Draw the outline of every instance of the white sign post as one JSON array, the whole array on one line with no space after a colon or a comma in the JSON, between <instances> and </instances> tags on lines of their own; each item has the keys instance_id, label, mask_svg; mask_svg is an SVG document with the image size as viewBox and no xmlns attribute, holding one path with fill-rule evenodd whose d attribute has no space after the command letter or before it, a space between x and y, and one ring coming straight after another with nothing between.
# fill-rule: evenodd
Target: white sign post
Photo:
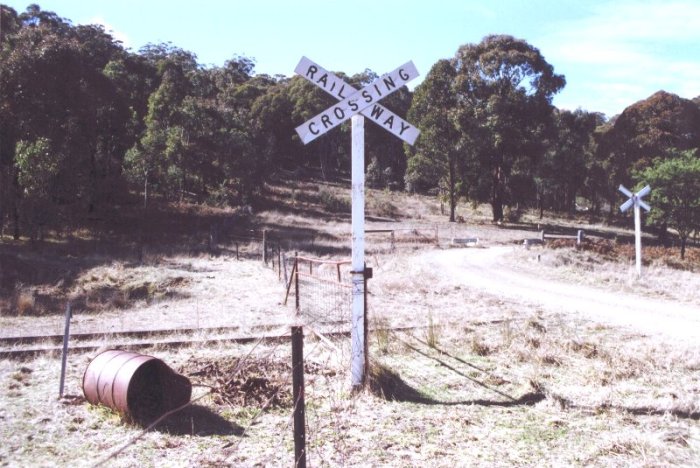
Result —
<instances>
[{"instance_id":1,"label":"white sign post","mask_svg":"<svg viewBox=\"0 0 700 468\"><path fill-rule=\"evenodd\" d=\"M638 277L641 277L641 220L640 207L645 209L647 212L650 211L650 206L641 199L651 191L649 184L635 194L633 193L622 185L619 185L619 191L630 198L620 206L620 210L623 212L627 211L630 207L634 206L635 238L636 264L636 269Z\"/></svg>"},{"instance_id":2,"label":"white sign post","mask_svg":"<svg viewBox=\"0 0 700 468\"><path fill-rule=\"evenodd\" d=\"M413 144L420 133L418 129L379 104L378 101L399 89L409 81L417 77L418 73L411 61L380 77L359 91L306 57L302 57L296 68L295 72L341 101L296 128L302 143L307 144L351 118L351 150L352 166L351 170L352 204L351 218L352 226L352 278L351 383L355 389L363 385L365 373L365 301L364 223L365 193L364 121L366 117L409 144Z\"/></svg>"}]
</instances>

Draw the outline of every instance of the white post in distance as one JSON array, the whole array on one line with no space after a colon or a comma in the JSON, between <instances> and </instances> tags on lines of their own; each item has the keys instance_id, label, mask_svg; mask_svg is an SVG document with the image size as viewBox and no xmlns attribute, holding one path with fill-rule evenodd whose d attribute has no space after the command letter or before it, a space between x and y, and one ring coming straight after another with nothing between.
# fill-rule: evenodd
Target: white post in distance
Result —
<instances>
[{"instance_id":1,"label":"white post in distance","mask_svg":"<svg viewBox=\"0 0 700 468\"><path fill-rule=\"evenodd\" d=\"M364 117L360 115L354 115L351 119L351 133L352 137L351 150L352 166L351 173L352 195L352 210L351 215L352 235L352 305L351 352L352 356L351 367L351 383L353 388L362 387L364 380L365 347L364 324L365 317L364 304L365 275L364 266L365 184L364 127Z\"/></svg>"},{"instance_id":2,"label":"white post in distance","mask_svg":"<svg viewBox=\"0 0 700 468\"><path fill-rule=\"evenodd\" d=\"M635 238L636 270L638 277L641 277L642 252L641 247L641 218L640 207L645 209L647 212L650 211L650 206L640 199L652 191L649 185L647 185L635 194L633 193L622 185L620 185L618 190L630 198L620 206L620 210L623 212L627 211L630 207L634 207Z\"/></svg>"}]
</instances>

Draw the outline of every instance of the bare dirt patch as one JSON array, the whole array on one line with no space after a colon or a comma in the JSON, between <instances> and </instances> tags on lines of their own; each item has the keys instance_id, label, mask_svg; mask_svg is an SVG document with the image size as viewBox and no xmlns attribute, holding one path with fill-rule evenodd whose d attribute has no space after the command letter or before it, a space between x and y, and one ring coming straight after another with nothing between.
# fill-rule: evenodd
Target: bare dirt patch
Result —
<instances>
[{"instance_id":1,"label":"bare dirt patch","mask_svg":"<svg viewBox=\"0 0 700 468\"><path fill-rule=\"evenodd\" d=\"M225 356L217 359L192 357L187 362L180 366L179 372L197 379L199 385L208 386L211 390L213 402L218 405L226 405L242 407L254 406L252 407L267 406L287 408L292 406L291 390L288 385L289 376L291 369L288 363L272 360L230 357Z\"/></svg>"}]
</instances>

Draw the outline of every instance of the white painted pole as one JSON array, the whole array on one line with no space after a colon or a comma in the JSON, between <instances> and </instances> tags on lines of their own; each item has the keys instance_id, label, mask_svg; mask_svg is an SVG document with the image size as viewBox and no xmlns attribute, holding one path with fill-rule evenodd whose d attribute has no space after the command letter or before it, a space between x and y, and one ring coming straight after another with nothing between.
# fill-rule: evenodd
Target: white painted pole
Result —
<instances>
[{"instance_id":1,"label":"white painted pole","mask_svg":"<svg viewBox=\"0 0 700 468\"><path fill-rule=\"evenodd\" d=\"M352 142L351 146L352 164L351 174L352 194L352 288L352 308L351 351L352 355L351 370L352 387L356 389L362 386L364 382L365 347L364 324L365 317L364 300L365 279L364 274L364 250L365 198L364 117L355 114L351 119L351 128Z\"/></svg>"},{"instance_id":2,"label":"white painted pole","mask_svg":"<svg viewBox=\"0 0 700 468\"><path fill-rule=\"evenodd\" d=\"M635 233L635 240L636 262L636 269L638 277L641 278L641 258L642 254L641 247L641 218L639 200L635 197L634 203Z\"/></svg>"}]
</instances>

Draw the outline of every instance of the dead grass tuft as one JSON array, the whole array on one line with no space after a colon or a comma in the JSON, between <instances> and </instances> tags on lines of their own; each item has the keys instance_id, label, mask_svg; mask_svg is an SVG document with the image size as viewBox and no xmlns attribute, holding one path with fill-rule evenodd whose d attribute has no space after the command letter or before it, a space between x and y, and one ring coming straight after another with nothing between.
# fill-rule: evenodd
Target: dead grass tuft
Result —
<instances>
[{"instance_id":1,"label":"dead grass tuft","mask_svg":"<svg viewBox=\"0 0 700 468\"><path fill-rule=\"evenodd\" d=\"M23 316L35 314L36 310L36 296L34 292L30 290L21 289L17 294L15 302L15 308L17 316Z\"/></svg>"},{"instance_id":2,"label":"dead grass tuft","mask_svg":"<svg viewBox=\"0 0 700 468\"><path fill-rule=\"evenodd\" d=\"M488 356L493 352L493 348L487 344L486 344L484 340L476 334L473 334L471 341L471 351L475 354L479 356Z\"/></svg>"},{"instance_id":3,"label":"dead grass tuft","mask_svg":"<svg viewBox=\"0 0 700 468\"><path fill-rule=\"evenodd\" d=\"M580 342L575 340L568 343L568 350L572 351L572 352L581 354L585 357L589 359L595 358L599 356L598 346L596 344L585 342Z\"/></svg>"},{"instance_id":4,"label":"dead grass tuft","mask_svg":"<svg viewBox=\"0 0 700 468\"><path fill-rule=\"evenodd\" d=\"M390 325L388 321L385 317L380 317L371 315L372 327L371 336L374 336L376 342L376 346L380 353L384 355L388 354L389 350L391 333L390 329Z\"/></svg>"},{"instance_id":5,"label":"dead grass tuft","mask_svg":"<svg viewBox=\"0 0 700 468\"><path fill-rule=\"evenodd\" d=\"M438 324L434 320L432 311L429 311L428 316L428 325L427 332L426 341L429 347L434 348L438 347L440 339L440 328Z\"/></svg>"}]
</instances>

